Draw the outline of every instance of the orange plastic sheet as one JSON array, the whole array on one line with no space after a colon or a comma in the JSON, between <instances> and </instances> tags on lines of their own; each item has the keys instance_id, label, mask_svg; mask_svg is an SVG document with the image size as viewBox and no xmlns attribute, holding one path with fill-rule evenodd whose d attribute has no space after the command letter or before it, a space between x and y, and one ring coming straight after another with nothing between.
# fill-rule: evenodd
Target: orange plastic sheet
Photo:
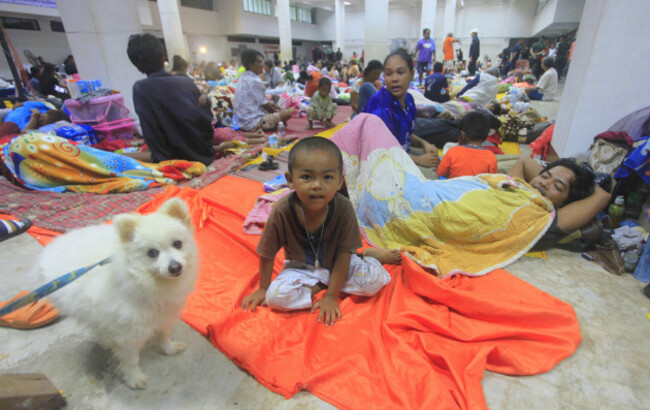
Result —
<instances>
[{"instance_id":1,"label":"orange plastic sheet","mask_svg":"<svg viewBox=\"0 0 650 410\"><path fill-rule=\"evenodd\" d=\"M309 311L276 312L262 306L256 313L239 309L242 298L257 287L257 256L254 249L259 237L243 234L242 225L246 214L263 191L260 183L228 176L200 191L171 187L140 210L151 212L170 196L179 196L190 204L195 222L202 261L199 281L183 315L183 320L210 339L215 346L269 389L288 397L304 389L340 408L348 409L387 408L419 409L424 408L486 408L481 382L485 370L514 375L531 375L547 371L574 352L581 340L578 321L571 306L501 270L476 278L455 276L442 280L431 275L406 257L404 266L388 266L393 282L372 298L347 296L339 303L344 318L333 326L325 327ZM276 272L282 265L279 257L275 264Z\"/></svg>"}]
</instances>

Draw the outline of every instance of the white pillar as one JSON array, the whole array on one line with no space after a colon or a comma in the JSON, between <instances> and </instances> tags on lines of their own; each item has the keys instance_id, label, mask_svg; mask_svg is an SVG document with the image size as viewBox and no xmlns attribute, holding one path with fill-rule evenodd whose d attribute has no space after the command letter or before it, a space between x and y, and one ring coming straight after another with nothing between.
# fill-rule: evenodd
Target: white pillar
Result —
<instances>
[{"instance_id":1,"label":"white pillar","mask_svg":"<svg viewBox=\"0 0 650 410\"><path fill-rule=\"evenodd\" d=\"M143 77L129 60L126 51L130 35L142 32L136 3L130 0L67 0L58 2L58 9L63 23L66 29L66 35L80 75L84 79L100 79L104 87L118 90L123 94L125 103L135 117L132 100L132 84Z\"/></svg>"},{"instance_id":2,"label":"white pillar","mask_svg":"<svg viewBox=\"0 0 650 410\"><path fill-rule=\"evenodd\" d=\"M552 143L553 147L561 157L582 155L593 141L594 136L605 131L621 118L648 105L648 95L650 95L650 83L639 79L639 64L627 64L633 55L633 60L640 63L650 61L650 42L645 40L647 36L647 17L650 13L650 2L646 0L627 0L623 8L618 0L587 0L583 11L572 60L563 93Z\"/></svg>"},{"instance_id":3,"label":"white pillar","mask_svg":"<svg viewBox=\"0 0 650 410\"><path fill-rule=\"evenodd\" d=\"M365 2L365 34L364 45L365 55L364 57L366 62L376 59L382 62L388 53L388 36L387 32L388 22L388 12L389 0L374 0Z\"/></svg>"},{"instance_id":4,"label":"white pillar","mask_svg":"<svg viewBox=\"0 0 650 410\"><path fill-rule=\"evenodd\" d=\"M344 0L335 0L335 41L334 52L337 48L341 48L343 55L346 55L345 50L345 9Z\"/></svg>"},{"instance_id":5,"label":"white pillar","mask_svg":"<svg viewBox=\"0 0 650 410\"><path fill-rule=\"evenodd\" d=\"M183 36L183 32L181 23L178 0L157 0L158 7L160 15L163 32L168 58L171 65L171 61L174 55L179 55L188 61L188 55L185 41Z\"/></svg>"},{"instance_id":6,"label":"white pillar","mask_svg":"<svg viewBox=\"0 0 650 410\"><path fill-rule=\"evenodd\" d=\"M449 32L453 33L455 38L459 36L455 31L456 29L456 10L457 0L446 0L444 18L444 36L446 37Z\"/></svg>"},{"instance_id":7,"label":"white pillar","mask_svg":"<svg viewBox=\"0 0 650 410\"><path fill-rule=\"evenodd\" d=\"M277 0L278 14L279 37L280 47L280 55L279 57L281 61L289 61L293 59L292 50L292 43L291 26L290 13L289 0Z\"/></svg>"},{"instance_id":8,"label":"white pillar","mask_svg":"<svg viewBox=\"0 0 650 410\"><path fill-rule=\"evenodd\" d=\"M420 37L418 38L422 38L423 29L427 28L431 30L431 38L434 38L434 30L437 4L437 0L422 0L421 9L421 24L419 33Z\"/></svg>"}]
</instances>

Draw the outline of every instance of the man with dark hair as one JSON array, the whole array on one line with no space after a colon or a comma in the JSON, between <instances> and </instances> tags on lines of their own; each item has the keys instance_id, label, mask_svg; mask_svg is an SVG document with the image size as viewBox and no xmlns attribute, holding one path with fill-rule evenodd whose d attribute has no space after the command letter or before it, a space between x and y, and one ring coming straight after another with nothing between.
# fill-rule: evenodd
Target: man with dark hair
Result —
<instances>
[{"instance_id":1,"label":"man with dark hair","mask_svg":"<svg viewBox=\"0 0 650 410\"><path fill-rule=\"evenodd\" d=\"M449 101L450 99L448 87L448 82L446 76L442 74L443 64L437 61L433 66L433 73L426 78L424 95L427 99L441 103Z\"/></svg>"},{"instance_id":2,"label":"man with dark hair","mask_svg":"<svg viewBox=\"0 0 650 410\"><path fill-rule=\"evenodd\" d=\"M530 63L532 71L536 78L539 78L542 72L541 64L544 53L546 49L546 44L541 37L534 42L530 48Z\"/></svg>"},{"instance_id":3,"label":"man with dark hair","mask_svg":"<svg viewBox=\"0 0 650 410\"><path fill-rule=\"evenodd\" d=\"M130 37L127 52L130 60L138 70L147 75L147 78L137 81L133 86L133 99L136 112L140 120L144 138L151 152L151 161L156 162L175 159L182 159L201 162L208 165L213 161L215 153L212 144L213 140L212 117L209 105L201 106L199 102L201 94L195 84L189 77L170 74L164 71L164 61L165 51L161 42L151 34L138 34Z\"/></svg>"},{"instance_id":4,"label":"man with dark hair","mask_svg":"<svg viewBox=\"0 0 650 410\"><path fill-rule=\"evenodd\" d=\"M234 102L234 111L237 116L239 127L245 131L256 131L260 129L266 131L275 130L281 120L285 123L291 118L291 113L287 110L281 110L278 105L267 100L265 93L266 87L259 76L263 72L264 66L263 56L259 51L251 49L245 49L241 55L241 60L245 70L240 77L236 88Z\"/></svg>"},{"instance_id":5,"label":"man with dark hair","mask_svg":"<svg viewBox=\"0 0 650 410\"><path fill-rule=\"evenodd\" d=\"M468 70L470 75L475 75L477 68L477 64L480 53L480 41L478 37L478 30L474 28L471 32L471 36L472 38L470 47L469 52L469 59Z\"/></svg>"},{"instance_id":6,"label":"man with dark hair","mask_svg":"<svg viewBox=\"0 0 650 410\"><path fill-rule=\"evenodd\" d=\"M525 181L550 201L556 209L555 217L550 228L535 246L533 250L543 250L551 247L573 231L582 227L588 223L601 211L607 206L611 198L611 194L596 184L593 172L585 166L576 163L574 159L569 158L561 159L544 167L532 158L526 157L519 160L509 171L508 175Z\"/></svg>"}]
</instances>

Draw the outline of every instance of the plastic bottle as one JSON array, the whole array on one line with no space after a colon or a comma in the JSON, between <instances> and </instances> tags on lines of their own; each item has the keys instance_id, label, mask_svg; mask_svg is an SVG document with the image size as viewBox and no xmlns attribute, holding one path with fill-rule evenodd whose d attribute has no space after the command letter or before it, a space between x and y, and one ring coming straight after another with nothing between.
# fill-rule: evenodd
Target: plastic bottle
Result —
<instances>
[{"instance_id":1,"label":"plastic bottle","mask_svg":"<svg viewBox=\"0 0 650 410\"><path fill-rule=\"evenodd\" d=\"M278 149L279 147L278 137L277 134L271 134L268 139L270 147L274 149Z\"/></svg>"},{"instance_id":2,"label":"plastic bottle","mask_svg":"<svg viewBox=\"0 0 650 410\"><path fill-rule=\"evenodd\" d=\"M625 198L621 195L616 197L614 203L610 204L608 210L608 214L611 219L611 228L613 229L618 228L623 217L625 212Z\"/></svg>"},{"instance_id":3,"label":"plastic bottle","mask_svg":"<svg viewBox=\"0 0 650 410\"><path fill-rule=\"evenodd\" d=\"M281 145L284 145L286 141L286 129L285 125L281 120L278 125L278 138Z\"/></svg>"}]
</instances>

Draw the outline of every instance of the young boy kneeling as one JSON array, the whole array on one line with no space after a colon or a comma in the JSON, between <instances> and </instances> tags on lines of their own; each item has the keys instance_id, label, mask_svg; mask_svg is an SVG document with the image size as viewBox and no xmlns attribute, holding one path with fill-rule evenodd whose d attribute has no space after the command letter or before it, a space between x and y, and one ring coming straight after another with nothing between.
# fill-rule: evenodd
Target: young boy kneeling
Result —
<instances>
[{"instance_id":1,"label":"young boy kneeling","mask_svg":"<svg viewBox=\"0 0 650 410\"><path fill-rule=\"evenodd\" d=\"M471 111L462 118L459 127L459 145L449 149L442 159L437 169L437 175L441 177L452 178L463 176L472 176L484 173L497 173L497 160L495 155L485 147L482 144L488 136L490 129L490 121L488 114L477 111Z\"/></svg>"},{"instance_id":2,"label":"young boy kneeling","mask_svg":"<svg viewBox=\"0 0 650 410\"><path fill-rule=\"evenodd\" d=\"M244 298L241 306L245 310L250 306L253 312L258 305L265 304L274 309L287 310L311 308L312 312L320 308L318 319L328 325L342 318L337 299L340 292L368 296L373 295L390 282L390 277L378 259L369 255L375 255L388 264L397 251L373 250L367 249L362 257L355 254L362 244L355 211L350 201L338 192L343 183L341 152L335 144L323 137L308 137L295 144L289 155L287 181L295 191L276 203L266 224L257 248L260 257L259 268L260 282L259 289ZM286 260L283 271L271 282L274 259L280 248L284 248ZM322 299L312 305L312 296L327 286L327 293Z\"/></svg>"}]
</instances>

